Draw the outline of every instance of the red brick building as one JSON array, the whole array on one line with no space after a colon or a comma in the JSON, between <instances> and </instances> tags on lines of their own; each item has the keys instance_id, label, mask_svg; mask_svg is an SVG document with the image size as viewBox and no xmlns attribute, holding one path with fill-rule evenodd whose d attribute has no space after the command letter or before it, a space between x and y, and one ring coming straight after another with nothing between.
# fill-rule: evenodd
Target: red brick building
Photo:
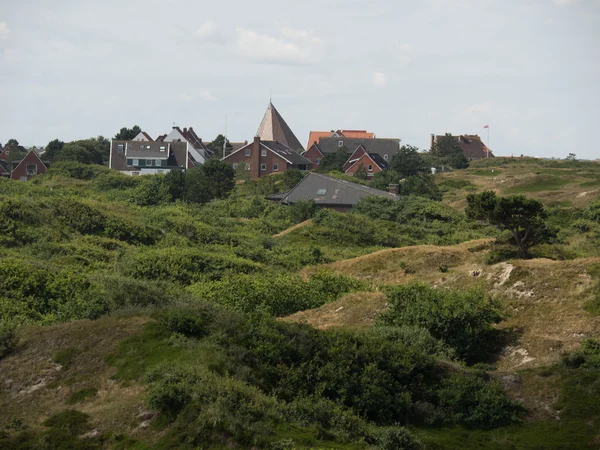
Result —
<instances>
[{"instance_id":1,"label":"red brick building","mask_svg":"<svg viewBox=\"0 0 600 450\"><path fill-rule=\"evenodd\" d=\"M293 168L305 171L310 170L312 166L312 162L287 146L277 141L268 141L262 140L258 137L255 137L253 142L226 156L222 161L232 165L234 169L241 167L249 171L251 179L256 179L274 173L284 172Z\"/></svg>"},{"instance_id":2,"label":"red brick building","mask_svg":"<svg viewBox=\"0 0 600 450\"><path fill-rule=\"evenodd\" d=\"M12 169L10 175L11 178L15 180L27 181L37 175L46 173L47 167L42 161L35 151L30 150L22 160L12 161Z\"/></svg>"},{"instance_id":3,"label":"red brick building","mask_svg":"<svg viewBox=\"0 0 600 450\"><path fill-rule=\"evenodd\" d=\"M317 143L313 143L306 152L303 153L302 156L311 161L314 168L317 168L320 164L324 156L319 147Z\"/></svg>"}]
</instances>

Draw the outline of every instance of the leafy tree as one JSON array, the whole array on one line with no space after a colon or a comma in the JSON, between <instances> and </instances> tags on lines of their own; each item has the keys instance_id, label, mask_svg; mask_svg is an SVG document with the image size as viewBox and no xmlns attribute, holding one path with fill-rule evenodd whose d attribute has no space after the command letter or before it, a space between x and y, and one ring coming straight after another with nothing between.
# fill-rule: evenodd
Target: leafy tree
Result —
<instances>
[{"instance_id":1,"label":"leafy tree","mask_svg":"<svg viewBox=\"0 0 600 450\"><path fill-rule=\"evenodd\" d=\"M24 147L19 144L18 140L14 139L10 139L6 142L5 147L6 148L8 148L12 150L19 150L24 151L25 149Z\"/></svg>"},{"instance_id":2,"label":"leafy tree","mask_svg":"<svg viewBox=\"0 0 600 450\"><path fill-rule=\"evenodd\" d=\"M572 161L576 161L577 160L576 155L575 153L569 153L567 157L566 156L566 160Z\"/></svg>"},{"instance_id":3,"label":"leafy tree","mask_svg":"<svg viewBox=\"0 0 600 450\"><path fill-rule=\"evenodd\" d=\"M465 211L469 219L485 220L503 230L508 230L512 233L515 243L519 248L522 257L529 257L529 248L537 244L550 242L556 235L556 231L548 227L545 221L548 215L542 203L534 199L528 198L522 195L518 195L507 197L497 197L493 191L488 191L477 194L471 194L467 196L467 207Z\"/></svg>"},{"instance_id":4,"label":"leafy tree","mask_svg":"<svg viewBox=\"0 0 600 450\"><path fill-rule=\"evenodd\" d=\"M304 174L298 169L291 169L283 173L281 187L284 192L292 189L304 178Z\"/></svg>"},{"instance_id":5,"label":"leafy tree","mask_svg":"<svg viewBox=\"0 0 600 450\"><path fill-rule=\"evenodd\" d=\"M50 161L53 162L57 156L63 148L65 144L64 142L58 139L54 139L47 144L45 151L44 157Z\"/></svg>"},{"instance_id":6,"label":"leafy tree","mask_svg":"<svg viewBox=\"0 0 600 450\"><path fill-rule=\"evenodd\" d=\"M319 170L324 172L333 171L338 171L343 172L343 167L349 156L347 147L340 147L336 152L330 153L326 153L323 158L319 167Z\"/></svg>"},{"instance_id":7,"label":"leafy tree","mask_svg":"<svg viewBox=\"0 0 600 450\"><path fill-rule=\"evenodd\" d=\"M442 157L446 157L458 153L462 153L462 150L458 142L458 138L451 134L447 133L443 136L439 137L431 150L431 155Z\"/></svg>"},{"instance_id":8,"label":"leafy tree","mask_svg":"<svg viewBox=\"0 0 600 450\"><path fill-rule=\"evenodd\" d=\"M371 181L371 186L377 189L387 191L390 184L398 184L401 177L396 171L392 170L383 170L383 171L376 173L373 177Z\"/></svg>"},{"instance_id":9,"label":"leafy tree","mask_svg":"<svg viewBox=\"0 0 600 450\"><path fill-rule=\"evenodd\" d=\"M125 127L121 128L119 132L115 135L114 139L117 140L131 140L135 138L142 130L141 129L138 125L135 125L131 128L127 128Z\"/></svg>"},{"instance_id":10,"label":"leafy tree","mask_svg":"<svg viewBox=\"0 0 600 450\"><path fill-rule=\"evenodd\" d=\"M185 176L183 171L179 169L173 169L165 175L164 179L164 183L169 194L171 201L175 201L179 199L183 199L185 194L186 187L185 186Z\"/></svg>"},{"instance_id":11,"label":"leafy tree","mask_svg":"<svg viewBox=\"0 0 600 450\"><path fill-rule=\"evenodd\" d=\"M213 153L215 158L219 158L219 159L223 157L223 148L226 137L221 134L219 134L213 141L207 144L207 146ZM226 146L226 154L230 154L234 147L232 146L227 139Z\"/></svg>"},{"instance_id":12,"label":"leafy tree","mask_svg":"<svg viewBox=\"0 0 600 450\"><path fill-rule=\"evenodd\" d=\"M206 203L215 198L221 199L227 197L235 186L235 173L233 168L228 164L216 159L210 159L203 165L188 170L185 174L185 198L188 202L195 203Z\"/></svg>"},{"instance_id":13,"label":"leafy tree","mask_svg":"<svg viewBox=\"0 0 600 450\"><path fill-rule=\"evenodd\" d=\"M404 196L407 195L413 195L425 197L438 201L441 201L442 195L435 183L434 178L431 174L419 173L420 174L409 176L400 183L400 194Z\"/></svg>"},{"instance_id":14,"label":"leafy tree","mask_svg":"<svg viewBox=\"0 0 600 450\"><path fill-rule=\"evenodd\" d=\"M59 153L55 156L54 161L72 161L85 164L102 164L102 157L93 144L87 143L84 141L76 141L65 144Z\"/></svg>"},{"instance_id":15,"label":"leafy tree","mask_svg":"<svg viewBox=\"0 0 600 450\"><path fill-rule=\"evenodd\" d=\"M359 179L366 180L368 179L368 175L366 170L362 164L361 164L357 170L354 176Z\"/></svg>"},{"instance_id":16,"label":"leafy tree","mask_svg":"<svg viewBox=\"0 0 600 450\"><path fill-rule=\"evenodd\" d=\"M428 167L418 151L418 148L410 145L403 145L397 154L392 159L390 165L391 170L395 171L402 178L428 172Z\"/></svg>"}]
</instances>

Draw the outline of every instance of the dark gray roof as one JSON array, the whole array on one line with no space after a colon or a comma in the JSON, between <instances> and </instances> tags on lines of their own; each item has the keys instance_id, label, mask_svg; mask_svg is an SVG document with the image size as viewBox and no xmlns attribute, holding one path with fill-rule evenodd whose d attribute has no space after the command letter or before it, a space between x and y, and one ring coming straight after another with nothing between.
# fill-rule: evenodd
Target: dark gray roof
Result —
<instances>
[{"instance_id":1,"label":"dark gray roof","mask_svg":"<svg viewBox=\"0 0 600 450\"><path fill-rule=\"evenodd\" d=\"M6 175L8 174L9 176L11 171L9 168L9 164L2 160L0 160L0 174Z\"/></svg>"},{"instance_id":2,"label":"dark gray roof","mask_svg":"<svg viewBox=\"0 0 600 450\"><path fill-rule=\"evenodd\" d=\"M376 153L383 156L383 155L387 154L390 158L398 152L399 148L399 139L383 138L364 139L356 138L334 137L322 138L319 140L319 148L323 154L336 152L340 147L339 142L343 142L342 146L347 148L350 153L353 153L359 145L363 145L368 153Z\"/></svg>"},{"instance_id":3,"label":"dark gray roof","mask_svg":"<svg viewBox=\"0 0 600 450\"><path fill-rule=\"evenodd\" d=\"M388 161L387 161L380 155L376 153L369 153L369 155L374 162L381 168L385 170L389 168L389 166Z\"/></svg>"},{"instance_id":4,"label":"dark gray roof","mask_svg":"<svg viewBox=\"0 0 600 450\"><path fill-rule=\"evenodd\" d=\"M286 145L280 142L276 141L265 141L261 140L261 145L271 150L294 165L309 165L313 163Z\"/></svg>"},{"instance_id":5,"label":"dark gray roof","mask_svg":"<svg viewBox=\"0 0 600 450\"><path fill-rule=\"evenodd\" d=\"M286 203L293 204L299 201L304 201L313 200L317 205L346 206L353 206L362 198L375 195L392 199L397 199L394 194L347 181L316 173L311 172L299 183L282 199L282 203Z\"/></svg>"},{"instance_id":6,"label":"dark gray roof","mask_svg":"<svg viewBox=\"0 0 600 450\"><path fill-rule=\"evenodd\" d=\"M117 170L132 170L133 167L127 165L127 159L167 159L167 167L179 166L185 168L187 160L187 142L164 142L160 141L156 142L136 141L113 140L111 150L111 163L110 167ZM123 145L123 150L119 152L119 145ZM164 151L160 151L161 146L167 147ZM143 145L143 150L139 147ZM150 149L146 148L150 145Z\"/></svg>"},{"instance_id":7,"label":"dark gray roof","mask_svg":"<svg viewBox=\"0 0 600 450\"><path fill-rule=\"evenodd\" d=\"M286 122L271 102L270 102L264 116L258 129L257 134L262 140L271 141L278 141L286 145L296 151L305 149L296 137Z\"/></svg>"}]
</instances>

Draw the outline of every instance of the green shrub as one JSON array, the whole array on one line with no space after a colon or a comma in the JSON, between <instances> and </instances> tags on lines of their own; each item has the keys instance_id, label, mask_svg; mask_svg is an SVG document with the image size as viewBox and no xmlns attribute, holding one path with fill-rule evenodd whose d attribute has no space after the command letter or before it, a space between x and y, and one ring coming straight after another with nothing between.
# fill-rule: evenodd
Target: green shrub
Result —
<instances>
[{"instance_id":1,"label":"green shrub","mask_svg":"<svg viewBox=\"0 0 600 450\"><path fill-rule=\"evenodd\" d=\"M441 339L434 338L427 329L414 326L385 326L379 325L369 329L368 333L379 337L389 341L401 344L409 348L413 348L422 353L439 357L440 358L451 360L456 359L456 353L454 349L450 347Z\"/></svg>"},{"instance_id":2,"label":"green shrub","mask_svg":"<svg viewBox=\"0 0 600 450\"><path fill-rule=\"evenodd\" d=\"M438 392L439 404L440 408L452 411L451 416L456 423L463 423L472 428L485 429L493 428L519 421L520 417L524 411L523 406L510 400L499 382L484 379L480 376L470 375L458 375L454 374L444 379Z\"/></svg>"},{"instance_id":3,"label":"green shrub","mask_svg":"<svg viewBox=\"0 0 600 450\"><path fill-rule=\"evenodd\" d=\"M66 198L53 201L51 205L52 209L52 214L73 230L83 234L99 232L103 230L106 222L106 216L96 209L78 201Z\"/></svg>"},{"instance_id":4,"label":"green shrub","mask_svg":"<svg viewBox=\"0 0 600 450\"><path fill-rule=\"evenodd\" d=\"M600 224L600 200L597 200L597 201L590 203L585 209L583 213L583 219L587 219Z\"/></svg>"},{"instance_id":5,"label":"green shrub","mask_svg":"<svg viewBox=\"0 0 600 450\"><path fill-rule=\"evenodd\" d=\"M600 340L589 338L583 341L578 349L571 353L563 354L563 363L566 367L578 369L578 368L589 369L600 369Z\"/></svg>"},{"instance_id":6,"label":"green shrub","mask_svg":"<svg viewBox=\"0 0 600 450\"><path fill-rule=\"evenodd\" d=\"M110 169L101 165L93 164L84 164L73 161L60 161L53 164L47 171L45 176L52 177L59 175L82 180L90 180L98 177L98 176L110 173Z\"/></svg>"},{"instance_id":7,"label":"green shrub","mask_svg":"<svg viewBox=\"0 0 600 450\"><path fill-rule=\"evenodd\" d=\"M465 292L435 289L423 284L411 284L395 287L388 287L385 291L389 301L390 307L378 316L377 323L381 325L396 326L410 325L427 329L433 337L440 339L456 350L459 357L471 361L485 351L491 337L491 324L499 322L502 317L498 303L487 296L481 290L473 290Z\"/></svg>"},{"instance_id":8,"label":"green shrub","mask_svg":"<svg viewBox=\"0 0 600 450\"><path fill-rule=\"evenodd\" d=\"M141 206L154 206L169 202L171 198L171 195L167 186L164 181L164 175L149 175L141 177L132 195L131 199L134 204Z\"/></svg>"},{"instance_id":9,"label":"green shrub","mask_svg":"<svg viewBox=\"0 0 600 450\"><path fill-rule=\"evenodd\" d=\"M383 450L418 450L422 448L421 442L407 429L403 427L395 427L393 428L387 428L378 433L377 438L377 448Z\"/></svg>"},{"instance_id":10,"label":"green shrub","mask_svg":"<svg viewBox=\"0 0 600 450\"><path fill-rule=\"evenodd\" d=\"M122 190L134 188L138 183L139 178L126 175L116 171L110 171L108 172L102 173L97 176L93 184L98 191L103 192L110 190Z\"/></svg>"},{"instance_id":11,"label":"green shrub","mask_svg":"<svg viewBox=\"0 0 600 450\"><path fill-rule=\"evenodd\" d=\"M159 321L164 327L173 332L182 334L186 336L191 336L200 337L207 334L207 325L211 322L211 318L206 311L194 311L178 309L171 309L159 315Z\"/></svg>"},{"instance_id":12,"label":"green shrub","mask_svg":"<svg viewBox=\"0 0 600 450\"><path fill-rule=\"evenodd\" d=\"M0 360L10 353L17 347L18 339L16 333L16 327L12 324L6 321L2 320L0 323Z\"/></svg>"}]
</instances>

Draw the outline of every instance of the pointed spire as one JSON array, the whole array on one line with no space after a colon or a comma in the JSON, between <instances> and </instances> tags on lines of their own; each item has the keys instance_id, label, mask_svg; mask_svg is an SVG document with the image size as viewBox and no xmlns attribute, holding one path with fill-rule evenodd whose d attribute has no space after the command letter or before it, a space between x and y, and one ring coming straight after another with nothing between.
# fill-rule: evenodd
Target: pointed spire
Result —
<instances>
[{"instance_id":1,"label":"pointed spire","mask_svg":"<svg viewBox=\"0 0 600 450\"><path fill-rule=\"evenodd\" d=\"M290 128L270 100L269 104L256 134L261 140L270 141L278 141L286 145L296 151L304 151L303 147Z\"/></svg>"}]
</instances>

